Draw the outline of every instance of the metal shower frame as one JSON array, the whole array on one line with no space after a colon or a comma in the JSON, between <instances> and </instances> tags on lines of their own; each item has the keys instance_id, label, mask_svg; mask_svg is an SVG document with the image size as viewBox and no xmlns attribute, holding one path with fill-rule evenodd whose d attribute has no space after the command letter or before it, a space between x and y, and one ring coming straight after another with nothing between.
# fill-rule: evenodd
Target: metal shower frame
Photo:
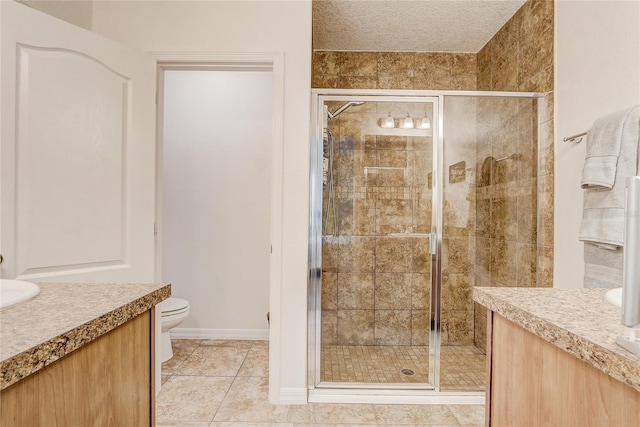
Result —
<instances>
[{"instance_id":1,"label":"metal shower frame","mask_svg":"<svg viewBox=\"0 0 640 427\"><path fill-rule=\"evenodd\" d=\"M544 94L527 92L447 91L352 89L312 89L311 124L309 240L308 301L308 382L310 402L399 403L484 403L484 392L441 392L440 385L441 311L442 270L441 266L442 252L443 204L444 103L445 97L537 98L539 112ZM389 384L320 382L321 322L322 232L322 162L323 128L325 121L324 101L343 101L432 103L434 107L433 134L432 192L432 215L430 239L431 267L431 294L430 308L432 315L429 334L429 383L413 384L397 383ZM540 127L540 113L537 118Z\"/></svg>"}]
</instances>

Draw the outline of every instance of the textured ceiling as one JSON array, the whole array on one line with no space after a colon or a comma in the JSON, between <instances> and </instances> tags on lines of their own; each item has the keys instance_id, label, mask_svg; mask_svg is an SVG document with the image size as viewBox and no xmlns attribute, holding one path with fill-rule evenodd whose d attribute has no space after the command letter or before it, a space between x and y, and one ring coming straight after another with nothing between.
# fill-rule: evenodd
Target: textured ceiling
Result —
<instances>
[{"instance_id":1,"label":"textured ceiling","mask_svg":"<svg viewBox=\"0 0 640 427\"><path fill-rule=\"evenodd\" d=\"M313 0L313 41L315 50L366 51L450 52L462 52L477 53L523 4L526 0L351 0Z\"/></svg>"}]
</instances>

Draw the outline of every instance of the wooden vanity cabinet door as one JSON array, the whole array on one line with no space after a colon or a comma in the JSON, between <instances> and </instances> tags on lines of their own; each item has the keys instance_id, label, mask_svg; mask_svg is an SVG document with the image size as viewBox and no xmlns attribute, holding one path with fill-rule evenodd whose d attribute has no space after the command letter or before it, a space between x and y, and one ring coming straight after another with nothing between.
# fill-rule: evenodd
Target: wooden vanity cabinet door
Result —
<instances>
[{"instance_id":1,"label":"wooden vanity cabinet door","mask_svg":"<svg viewBox=\"0 0 640 427\"><path fill-rule=\"evenodd\" d=\"M154 398L152 379L153 371L152 358L152 311L147 311L46 367L2 391L0 395L0 425L16 427L55 426L151 426Z\"/></svg>"},{"instance_id":2,"label":"wooden vanity cabinet door","mask_svg":"<svg viewBox=\"0 0 640 427\"><path fill-rule=\"evenodd\" d=\"M611 377L598 369L509 321L495 313L489 313L488 343L490 347L488 367L487 398L487 425L495 427L506 426L574 426L578 427L601 426L637 426L640 419L640 392Z\"/></svg>"}]
</instances>

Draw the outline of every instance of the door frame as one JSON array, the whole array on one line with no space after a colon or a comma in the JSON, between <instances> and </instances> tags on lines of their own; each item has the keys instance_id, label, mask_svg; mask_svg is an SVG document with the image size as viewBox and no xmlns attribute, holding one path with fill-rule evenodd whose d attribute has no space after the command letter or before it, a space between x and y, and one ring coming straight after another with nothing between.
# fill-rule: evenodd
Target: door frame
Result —
<instances>
[{"instance_id":1,"label":"door frame","mask_svg":"<svg viewBox=\"0 0 640 427\"><path fill-rule=\"evenodd\" d=\"M195 70L228 71L240 70L245 71L271 71L273 93L271 151L271 186L270 230L271 252L270 256L269 299L270 324L269 333L269 396L277 396L280 391L280 353L281 332L280 315L282 295L282 265L283 217L282 209L283 195L284 129L284 56L282 52L260 53L228 53L152 51L148 53L157 60L157 85L156 99L157 109L156 132L156 219L155 278L158 282L162 274L162 231L158 225L162 219L162 171L159 167L163 164L162 153L163 141L162 137L163 117L162 89L164 84L163 74L165 70Z\"/></svg>"}]
</instances>

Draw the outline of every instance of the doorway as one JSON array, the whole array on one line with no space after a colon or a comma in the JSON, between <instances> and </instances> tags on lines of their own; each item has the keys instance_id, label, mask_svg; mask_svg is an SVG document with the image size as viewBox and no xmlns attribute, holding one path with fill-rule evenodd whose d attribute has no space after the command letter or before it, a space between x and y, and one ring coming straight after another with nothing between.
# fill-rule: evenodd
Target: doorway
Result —
<instances>
[{"instance_id":1,"label":"doorway","mask_svg":"<svg viewBox=\"0 0 640 427\"><path fill-rule=\"evenodd\" d=\"M269 332L266 314L269 310L270 249L271 237L271 172L273 109L273 75L271 67L200 67L172 65L160 68L159 78L158 177L158 279L172 283L172 295L188 300L192 309L189 318L171 336L186 338L219 339L268 339Z\"/></svg>"}]
</instances>

